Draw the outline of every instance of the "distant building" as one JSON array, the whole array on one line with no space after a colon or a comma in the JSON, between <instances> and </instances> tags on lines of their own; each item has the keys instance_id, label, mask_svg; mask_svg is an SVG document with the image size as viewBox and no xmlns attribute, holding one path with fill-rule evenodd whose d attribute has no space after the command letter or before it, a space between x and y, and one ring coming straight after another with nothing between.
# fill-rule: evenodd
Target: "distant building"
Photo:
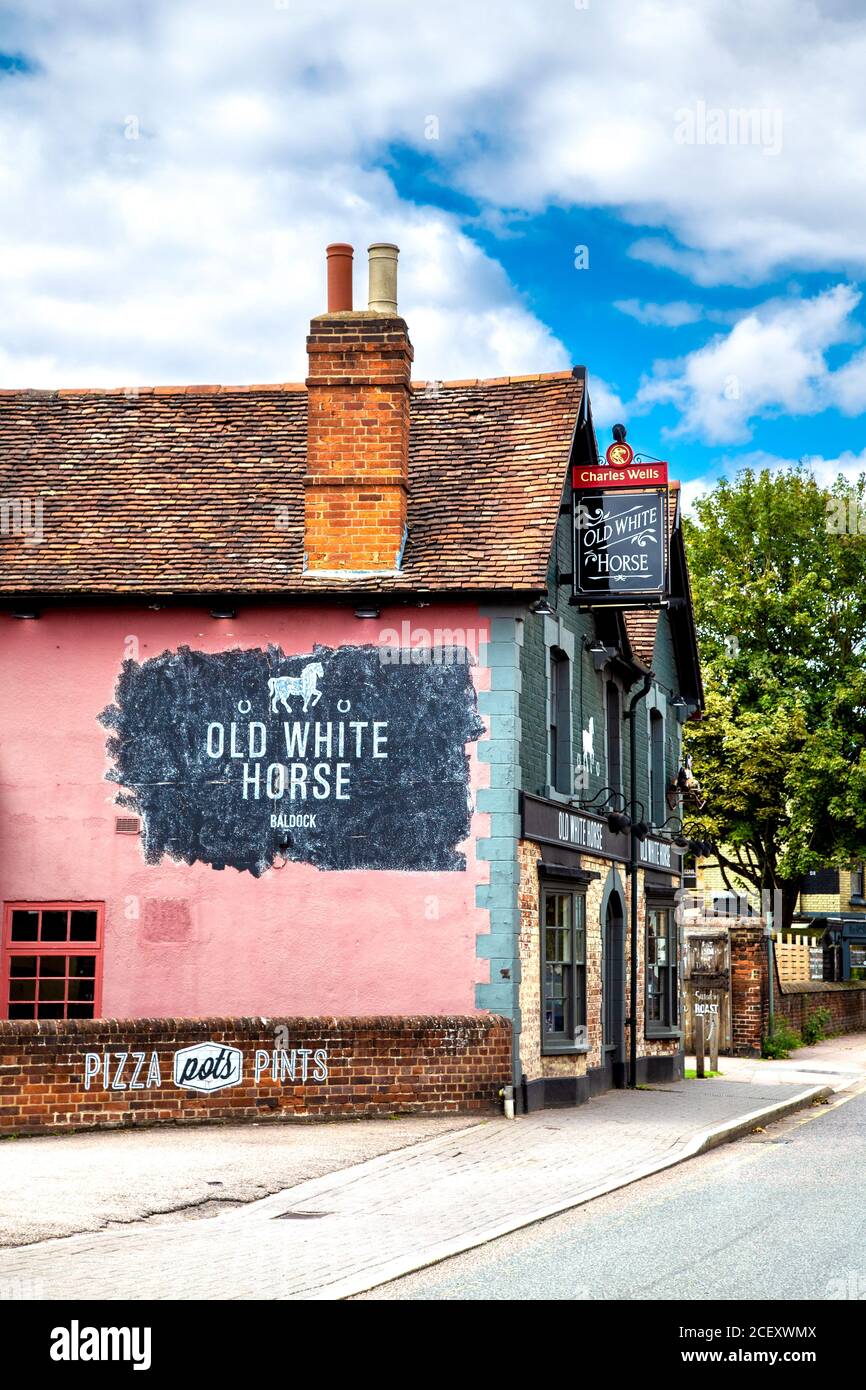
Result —
<instances>
[{"instance_id":1,"label":"distant building","mask_svg":"<svg viewBox=\"0 0 866 1390\"><path fill-rule=\"evenodd\" d=\"M804 875L791 926L792 933L805 935L824 950L823 976L832 980L866 979L866 868L861 864L847 869L819 868ZM761 909L760 895L754 887L727 870L727 882L716 859L709 857L686 866L686 886L694 890L705 912L723 917L741 913L759 914Z\"/></svg>"}]
</instances>

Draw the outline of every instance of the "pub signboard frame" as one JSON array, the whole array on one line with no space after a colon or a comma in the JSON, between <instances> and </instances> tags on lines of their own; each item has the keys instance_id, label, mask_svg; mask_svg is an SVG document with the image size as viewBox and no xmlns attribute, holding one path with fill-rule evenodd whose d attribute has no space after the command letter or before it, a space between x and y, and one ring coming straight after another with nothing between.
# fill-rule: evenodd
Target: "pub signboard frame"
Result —
<instances>
[{"instance_id":1,"label":"pub signboard frame","mask_svg":"<svg viewBox=\"0 0 866 1390\"><path fill-rule=\"evenodd\" d=\"M624 462L573 467L573 603L585 607L604 606L648 607L662 605L669 594L668 493L667 463L634 461L628 446L618 446L627 452Z\"/></svg>"}]
</instances>

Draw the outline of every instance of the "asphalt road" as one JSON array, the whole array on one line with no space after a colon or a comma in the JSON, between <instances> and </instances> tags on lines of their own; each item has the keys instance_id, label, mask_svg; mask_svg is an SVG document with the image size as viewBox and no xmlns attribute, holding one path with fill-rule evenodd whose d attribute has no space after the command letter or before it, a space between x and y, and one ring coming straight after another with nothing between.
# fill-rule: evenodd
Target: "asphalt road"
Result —
<instances>
[{"instance_id":1,"label":"asphalt road","mask_svg":"<svg viewBox=\"0 0 866 1390\"><path fill-rule=\"evenodd\" d=\"M709 1299L866 1299L866 1188L863 1171L866 1134L866 1094L862 1091L807 1112L626 1189L359 1296L366 1300Z\"/></svg>"}]
</instances>

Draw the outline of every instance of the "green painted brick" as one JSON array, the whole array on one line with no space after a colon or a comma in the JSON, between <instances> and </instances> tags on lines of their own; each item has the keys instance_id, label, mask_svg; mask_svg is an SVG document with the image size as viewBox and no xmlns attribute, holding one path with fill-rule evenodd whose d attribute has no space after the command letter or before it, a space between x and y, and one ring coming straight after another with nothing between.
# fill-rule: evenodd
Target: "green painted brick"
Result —
<instances>
[{"instance_id":1,"label":"green painted brick","mask_svg":"<svg viewBox=\"0 0 866 1390\"><path fill-rule=\"evenodd\" d=\"M519 693L515 690L503 690L501 691L481 691L478 695L478 709L480 714L492 716L505 715L517 715L519 711Z\"/></svg>"},{"instance_id":2,"label":"green painted brick","mask_svg":"<svg viewBox=\"0 0 866 1390\"><path fill-rule=\"evenodd\" d=\"M512 814L517 814L518 798L517 790L512 788L495 788L490 787L479 789L476 795L477 807L479 811Z\"/></svg>"},{"instance_id":3,"label":"green painted brick","mask_svg":"<svg viewBox=\"0 0 866 1390\"><path fill-rule=\"evenodd\" d=\"M507 1016L511 1016L516 1007L516 992L513 980L499 983L481 983L476 986L476 1007L485 1009Z\"/></svg>"},{"instance_id":4,"label":"green painted brick","mask_svg":"<svg viewBox=\"0 0 866 1390\"><path fill-rule=\"evenodd\" d=\"M521 674L519 668L512 666L503 666L491 668L491 689L495 691L504 691L511 690L519 692L521 687Z\"/></svg>"},{"instance_id":5,"label":"green painted brick","mask_svg":"<svg viewBox=\"0 0 866 1390\"><path fill-rule=\"evenodd\" d=\"M477 841L477 855L480 860L502 860L511 861L514 857L516 848L514 836L509 835L503 835Z\"/></svg>"},{"instance_id":6,"label":"green painted brick","mask_svg":"<svg viewBox=\"0 0 866 1390\"><path fill-rule=\"evenodd\" d=\"M503 763L514 765L517 761L519 754L519 740L513 737L506 739L493 739L486 741L481 741L477 744L479 761L486 764Z\"/></svg>"},{"instance_id":7,"label":"green painted brick","mask_svg":"<svg viewBox=\"0 0 866 1390\"><path fill-rule=\"evenodd\" d=\"M491 617L490 622L490 637L488 645L497 642L515 642L519 644L522 640L523 624L513 617Z\"/></svg>"}]
</instances>

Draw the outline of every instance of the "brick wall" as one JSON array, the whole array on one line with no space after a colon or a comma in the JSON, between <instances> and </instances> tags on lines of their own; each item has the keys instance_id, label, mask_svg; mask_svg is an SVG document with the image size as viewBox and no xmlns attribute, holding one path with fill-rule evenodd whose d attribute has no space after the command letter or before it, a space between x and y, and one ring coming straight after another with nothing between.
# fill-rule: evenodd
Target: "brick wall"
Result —
<instances>
[{"instance_id":1,"label":"brick wall","mask_svg":"<svg viewBox=\"0 0 866 1390\"><path fill-rule=\"evenodd\" d=\"M405 537L407 513L410 372L413 353L403 319L370 312L323 315L313 319L307 343L309 357L307 463L305 482L305 552L309 569L388 570L395 568Z\"/></svg>"},{"instance_id":2,"label":"brick wall","mask_svg":"<svg viewBox=\"0 0 866 1390\"><path fill-rule=\"evenodd\" d=\"M760 1056L762 1038L766 1030L768 986L767 951L763 920L747 919L730 925L732 1051L734 1055Z\"/></svg>"},{"instance_id":3,"label":"brick wall","mask_svg":"<svg viewBox=\"0 0 866 1390\"><path fill-rule=\"evenodd\" d=\"M796 1031L801 1032L806 1019L818 1009L827 1009L832 1016L824 1031L837 1034L866 1031L866 981L832 982L813 981L808 983L792 983L780 985L776 1000L777 1017L784 1017Z\"/></svg>"},{"instance_id":4,"label":"brick wall","mask_svg":"<svg viewBox=\"0 0 866 1390\"><path fill-rule=\"evenodd\" d=\"M519 1039L521 1067L530 1082L540 1077L583 1076L590 1069L603 1067L603 933L602 904L612 862L582 853L581 867L599 876L586 884L586 1012L588 1031L588 1052L561 1056L542 1055L542 1037L540 888L537 865L544 852L541 846L525 839L519 843L520 985L521 1034ZM638 872L638 935L637 1053L640 1058L676 1054L680 1041L645 1037L646 978L645 974L646 906L643 871ZM618 868L624 911L624 1019L629 1013L631 942L628 920L631 904L625 865ZM629 1035L626 1028L625 1045L627 1052Z\"/></svg>"},{"instance_id":5,"label":"brick wall","mask_svg":"<svg viewBox=\"0 0 866 1390\"><path fill-rule=\"evenodd\" d=\"M143 1126L157 1123L236 1122L267 1119L359 1118L394 1114L491 1112L499 1108L498 1091L511 1080L511 1027L505 1019L489 1016L258 1019L252 1018L89 1020L55 1022L0 1022L0 1135L45 1133L71 1129ZM210 1093L184 1088L173 1081L176 1052L208 1042L216 1045L209 1051L223 1071L233 1060L222 1048L237 1048L242 1054L236 1083Z\"/></svg>"},{"instance_id":6,"label":"brick wall","mask_svg":"<svg viewBox=\"0 0 866 1390\"><path fill-rule=\"evenodd\" d=\"M733 1049L735 1055L760 1055L762 1039L769 1029L769 1002L767 952L763 920L754 923L740 922L730 927ZM776 1018L786 1020L795 1031L801 1032L807 1018L818 1009L828 1009L832 1019L825 1030L830 1033L846 1033L866 1030L866 981L781 983L776 965L774 987L774 1003Z\"/></svg>"}]
</instances>

